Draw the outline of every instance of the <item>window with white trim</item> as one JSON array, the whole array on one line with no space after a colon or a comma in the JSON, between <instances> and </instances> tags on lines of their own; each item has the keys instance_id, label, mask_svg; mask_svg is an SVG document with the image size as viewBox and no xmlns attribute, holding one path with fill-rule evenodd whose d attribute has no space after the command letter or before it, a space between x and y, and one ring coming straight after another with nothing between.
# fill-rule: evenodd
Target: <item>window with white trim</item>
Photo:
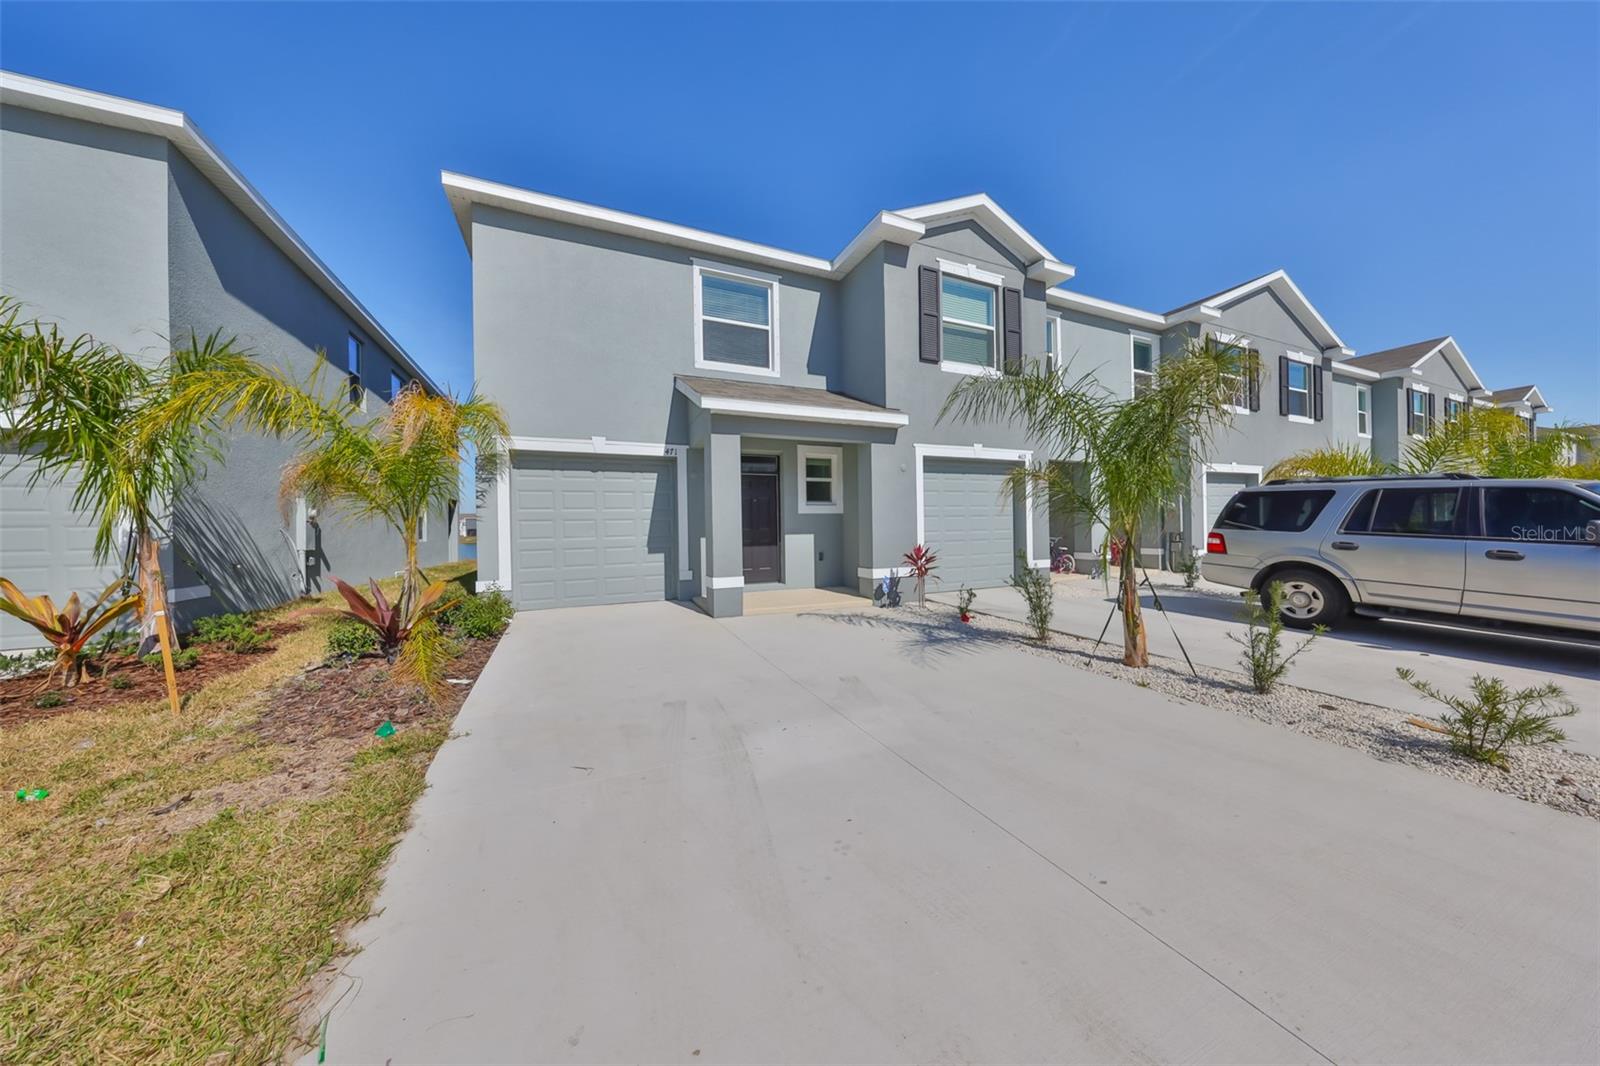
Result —
<instances>
[{"instance_id":1,"label":"window with white trim","mask_svg":"<svg viewBox=\"0 0 1600 1066\"><path fill-rule=\"evenodd\" d=\"M364 411L366 407L365 390L362 383L361 370L363 344L354 334L348 334L346 363L348 394L348 402Z\"/></svg>"},{"instance_id":2,"label":"window with white trim","mask_svg":"<svg viewBox=\"0 0 1600 1066\"><path fill-rule=\"evenodd\" d=\"M1238 373L1225 373L1221 376L1231 387L1229 406L1234 413L1250 413L1252 393L1250 375L1259 364L1259 354L1248 347L1249 342L1248 338L1226 333L1217 333L1214 337L1219 344L1237 346L1239 350L1239 360L1246 372Z\"/></svg>"},{"instance_id":3,"label":"window with white trim","mask_svg":"<svg viewBox=\"0 0 1600 1066\"><path fill-rule=\"evenodd\" d=\"M1302 417L1309 418L1311 414L1311 367L1306 363L1291 359L1287 363L1288 416L1293 417Z\"/></svg>"},{"instance_id":4,"label":"window with white trim","mask_svg":"<svg viewBox=\"0 0 1600 1066\"><path fill-rule=\"evenodd\" d=\"M1444 406L1444 416L1446 422L1452 422L1462 415L1465 405L1463 398L1447 396Z\"/></svg>"},{"instance_id":5,"label":"window with white trim","mask_svg":"<svg viewBox=\"0 0 1600 1066\"><path fill-rule=\"evenodd\" d=\"M971 367L994 368L997 343L996 314L998 291L995 286L945 273L941 277L941 361Z\"/></svg>"},{"instance_id":6,"label":"window with white trim","mask_svg":"<svg viewBox=\"0 0 1600 1066\"><path fill-rule=\"evenodd\" d=\"M1428 392L1415 388L1411 394L1410 433L1415 436L1423 436L1428 430Z\"/></svg>"},{"instance_id":7,"label":"window with white trim","mask_svg":"<svg viewBox=\"0 0 1600 1066\"><path fill-rule=\"evenodd\" d=\"M828 447L800 446L797 450L799 474L798 509L803 513L842 513L842 449Z\"/></svg>"},{"instance_id":8,"label":"window with white trim","mask_svg":"<svg viewBox=\"0 0 1600 1066\"><path fill-rule=\"evenodd\" d=\"M1136 337L1132 340L1132 364L1133 394L1137 397L1154 385L1155 351L1153 341Z\"/></svg>"},{"instance_id":9,"label":"window with white trim","mask_svg":"<svg viewBox=\"0 0 1600 1066\"><path fill-rule=\"evenodd\" d=\"M697 262L695 266L696 366L773 376L778 373L777 350L777 280L775 276L728 267L714 266Z\"/></svg>"},{"instance_id":10,"label":"window with white trim","mask_svg":"<svg viewBox=\"0 0 1600 1066\"><path fill-rule=\"evenodd\" d=\"M418 531L418 543L426 542L428 538L428 514L425 509L420 516Z\"/></svg>"},{"instance_id":11,"label":"window with white trim","mask_svg":"<svg viewBox=\"0 0 1600 1066\"><path fill-rule=\"evenodd\" d=\"M1356 416L1358 437L1371 437L1371 387L1367 385L1358 385L1356 389Z\"/></svg>"},{"instance_id":12,"label":"window with white trim","mask_svg":"<svg viewBox=\"0 0 1600 1066\"><path fill-rule=\"evenodd\" d=\"M1059 360L1058 351L1060 332L1060 319L1055 316L1046 316L1045 323L1044 363L1045 371L1050 374L1055 374L1059 368Z\"/></svg>"}]
</instances>

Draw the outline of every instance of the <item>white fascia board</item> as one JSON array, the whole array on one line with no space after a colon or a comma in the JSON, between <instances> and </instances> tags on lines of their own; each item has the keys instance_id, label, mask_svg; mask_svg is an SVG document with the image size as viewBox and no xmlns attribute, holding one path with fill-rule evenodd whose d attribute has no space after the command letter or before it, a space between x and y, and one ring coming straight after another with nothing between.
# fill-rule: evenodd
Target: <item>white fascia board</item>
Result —
<instances>
[{"instance_id":1,"label":"white fascia board","mask_svg":"<svg viewBox=\"0 0 1600 1066\"><path fill-rule=\"evenodd\" d=\"M856 425L896 428L906 426L909 420L905 413L861 411L803 404L703 396L682 380L676 380L676 389L707 413L735 415L766 416L788 420L831 424Z\"/></svg>"},{"instance_id":2,"label":"white fascia board","mask_svg":"<svg viewBox=\"0 0 1600 1066\"><path fill-rule=\"evenodd\" d=\"M1036 261L1027 268L1026 275L1030 280L1038 281L1047 286L1057 285L1070 280L1076 275L1075 267L1049 258Z\"/></svg>"},{"instance_id":3,"label":"white fascia board","mask_svg":"<svg viewBox=\"0 0 1600 1066\"><path fill-rule=\"evenodd\" d=\"M1048 303L1119 322L1160 330L1168 324L1165 316L1059 288L1050 288L1046 293Z\"/></svg>"},{"instance_id":4,"label":"white fascia board","mask_svg":"<svg viewBox=\"0 0 1600 1066\"><path fill-rule=\"evenodd\" d=\"M932 224L965 216L976 217L983 226L1013 246L1013 250L1021 252L1020 257L1029 263L1029 277L1039 281L1053 273L1066 272L1065 276L1045 283L1056 284L1069 279L1075 274L1075 269L1056 260L1050 251L985 193L970 195L899 210L896 214L926 224Z\"/></svg>"},{"instance_id":5,"label":"white fascia board","mask_svg":"<svg viewBox=\"0 0 1600 1066\"><path fill-rule=\"evenodd\" d=\"M642 238L692 250L718 253L749 261L815 275L831 275L832 265L828 260L624 212L442 170L440 178L470 250L470 204L479 203L588 228Z\"/></svg>"},{"instance_id":6,"label":"white fascia board","mask_svg":"<svg viewBox=\"0 0 1600 1066\"><path fill-rule=\"evenodd\" d=\"M890 211L882 211L853 238L832 262L831 273L841 277L846 274L880 243L890 243L908 247L924 235L926 227L918 222Z\"/></svg>"},{"instance_id":7,"label":"white fascia board","mask_svg":"<svg viewBox=\"0 0 1600 1066\"><path fill-rule=\"evenodd\" d=\"M1376 380L1380 379L1380 374L1369 369L1355 366L1345 362L1336 360L1331 363L1331 368L1334 373L1363 380Z\"/></svg>"},{"instance_id":8,"label":"white fascia board","mask_svg":"<svg viewBox=\"0 0 1600 1066\"><path fill-rule=\"evenodd\" d=\"M1200 321L1205 318L1215 319L1221 317L1221 308L1263 289L1273 289L1299 314L1304 316L1322 335L1315 338L1322 349L1345 348L1345 344L1282 268L1204 301L1179 310L1168 317L1169 322Z\"/></svg>"},{"instance_id":9,"label":"white fascia board","mask_svg":"<svg viewBox=\"0 0 1600 1066\"><path fill-rule=\"evenodd\" d=\"M1447 336L1438 345L1415 361L1409 369L1414 373L1420 373L1420 369L1424 363L1436 356L1442 355L1470 391L1484 390L1484 385L1457 342L1453 338Z\"/></svg>"},{"instance_id":10,"label":"white fascia board","mask_svg":"<svg viewBox=\"0 0 1600 1066\"><path fill-rule=\"evenodd\" d=\"M12 106L162 137L171 142L218 190L366 332L415 377L437 394L443 391L279 215L183 112L0 70L0 105Z\"/></svg>"},{"instance_id":11,"label":"white fascia board","mask_svg":"<svg viewBox=\"0 0 1600 1066\"><path fill-rule=\"evenodd\" d=\"M601 436L585 438L550 438L513 436L506 439L506 448L510 451L563 454L585 454L642 457L675 457L681 453L683 446L653 442L614 441Z\"/></svg>"}]
</instances>

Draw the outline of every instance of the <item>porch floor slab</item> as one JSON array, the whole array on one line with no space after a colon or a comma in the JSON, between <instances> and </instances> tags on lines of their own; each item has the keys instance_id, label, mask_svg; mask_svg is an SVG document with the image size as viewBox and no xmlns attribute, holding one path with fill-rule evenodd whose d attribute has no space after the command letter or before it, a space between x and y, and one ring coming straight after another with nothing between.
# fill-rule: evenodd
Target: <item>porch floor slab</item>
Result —
<instances>
[{"instance_id":1,"label":"porch floor slab","mask_svg":"<svg viewBox=\"0 0 1600 1066\"><path fill-rule=\"evenodd\" d=\"M847 588L781 588L763 589L747 587L743 599L743 611L745 615L797 613L833 609L859 609L872 606L870 600Z\"/></svg>"}]
</instances>

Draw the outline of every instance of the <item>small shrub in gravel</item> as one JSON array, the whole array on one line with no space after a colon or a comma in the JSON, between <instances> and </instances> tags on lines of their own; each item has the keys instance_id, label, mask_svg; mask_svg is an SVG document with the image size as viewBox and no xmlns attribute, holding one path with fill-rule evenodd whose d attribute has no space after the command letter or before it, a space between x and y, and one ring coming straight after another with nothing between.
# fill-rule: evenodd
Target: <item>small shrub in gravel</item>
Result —
<instances>
[{"instance_id":1,"label":"small shrub in gravel","mask_svg":"<svg viewBox=\"0 0 1600 1066\"><path fill-rule=\"evenodd\" d=\"M460 636L473 639L484 639L498 636L506 627L515 611L508 597L498 589L476 595L467 596L452 604L442 615L443 624Z\"/></svg>"},{"instance_id":2,"label":"small shrub in gravel","mask_svg":"<svg viewBox=\"0 0 1600 1066\"><path fill-rule=\"evenodd\" d=\"M1566 735L1553 724L1556 719L1574 716L1578 709L1554 683L1512 691L1501 679L1473 675L1470 684L1471 696L1457 696L1444 693L1429 682L1419 679L1409 668L1397 668L1398 676L1421 694L1451 709L1439 719L1447 732L1451 748L1466 758L1503 768L1510 764L1505 749L1514 745L1542 745L1564 742Z\"/></svg>"},{"instance_id":3,"label":"small shrub in gravel","mask_svg":"<svg viewBox=\"0 0 1600 1066\"><path fill-rule=\"evenodd\" d=\"M329 629L324 650L329 659L349 660L378 651L378 639L373 630L367 626L352 619L340 619Z\"/></svg>"},{"instance_id":4,"label":"small shrub in gravel","mask_svg":"<svg viewBox=\"0 0 1600 1066\"><path fill-rule=\"evenodd\" d=\"M200 660L200 653L198 649L190 647L176 652L172 656L174 671L182 671L190 669L197 665ZM147 666L153 669L159 670L163 669L162 655L158 652L143 656L142 662Z\"/></svg>"},{"instance_id":5,"label":"small shrub in gravel","mask_svg":"<svg viewBox=\"0 0 1600 1066\"><path fill-rule=\"evenodd\" d=\"M1309 637L1286 656L1282 649L1282 633L1284 626L1281 613L1284 593L1281 582L1273 582L1268 589L1267 602L1264 606L1257 591L1248 592L1245 597L1248 611L1246 636L1242 638L1230 632L1228 637L1245 648L1241 658L1254 692L1269 695L1287 672L1292 661L1309 647L1319 635L1326 631L1326 627L1316 626Z\"/></svg>"},{"instance_id":6,"label":"small shrub in gravel","mask_svg":"<svg viewBox=\"0 0 1600 1066\"><path fill-rule=\"evenodd\" d=\"M1184 588L1193 589L1197 586L1201 575L1200 566L1200 560L1198 555L1190 554L1181 566Z\"/></svg>"},{"instance_id":7,"label":"small shrub in gravel","mask_svg":"<svg viewBox=\"0 0 1600 1066\"><path fill-rule=\"evenodd\" d=\"M45 709L59 707L65 704L66 700L62 693L58 691L47 691L34 699L33 704L36 708Z\"/></svg>"},{"instance_id":8,"label":"small shrub in gravel","mask_svg":"<svg viewBox=\"0 0 1600 1066\"><path fill-rule=\"evenodd\" d=\"M971 622L971 609L976 597L976 591L962 584L958 594L958 611L961 622Z\"/></svg>"},{"instance_id":9,"label":"small shrub in gravel","mask_svg":"<svg viewBox=\"0 0 1600 1066\"><path fill-rule=\"evenodd\" d=\"M1017 573L1007 579L1007 583L1021 594L1027 605L1028 623L1038 641L1043 644L1050 639L1050 625L1053 614L1053 586L1047 571L1033 568L1020 551L1018 557L1020 565Z\"/></svg>"}]
</instances>

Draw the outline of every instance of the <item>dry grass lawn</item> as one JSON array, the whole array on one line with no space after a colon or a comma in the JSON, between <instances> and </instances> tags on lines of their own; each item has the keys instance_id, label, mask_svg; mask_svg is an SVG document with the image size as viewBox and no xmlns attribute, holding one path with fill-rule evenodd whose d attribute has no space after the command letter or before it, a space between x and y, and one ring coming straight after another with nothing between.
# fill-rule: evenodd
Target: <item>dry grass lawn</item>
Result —
<instances>
[{"instance_id":1,"label":"dry grass lawn","mask_svg":"<svg viewBox=\"0 0 1600 1066\"><path fill-rule=\"evenodd\" d=\"M159 702L136 703L24 723L0 733L0 785L6 790L0 828L0 1063L274 1061L303 1031L295 999L307 979L340 950L340 927L364 914L376 889L378 874L422 788L427 764L449 730L449 714L423 718L387 740L329 737L298 743L268 742L251 728L263 712L263 693L320 660L335 598L302 602L274 613L307 622L240 673L216 679L192 696L177 719ZM16 789L49 788L44 802L17 803ZM433 570L435 576L461 576L473 563Z\"/></svg>"}]
</instances>

